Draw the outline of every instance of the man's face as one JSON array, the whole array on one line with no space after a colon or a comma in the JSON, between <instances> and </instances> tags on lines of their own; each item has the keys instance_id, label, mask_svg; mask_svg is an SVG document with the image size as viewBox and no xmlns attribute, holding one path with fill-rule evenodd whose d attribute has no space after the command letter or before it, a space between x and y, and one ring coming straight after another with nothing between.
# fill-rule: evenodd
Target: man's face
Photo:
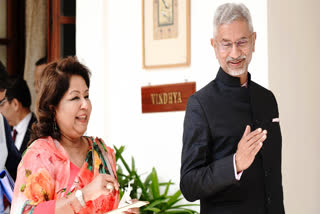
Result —
<instances>
[{"instance_id":1,"label":"man's face","mask_svg":"<svg viewBox=\"0 0 320 214\"><path fill-rule=\"evenodd\" d=\"M239 76L246 75L247 69L252 57L252 52L254 52L255 45L256 33L252 33L249 29L249 24L245 21L237 20L228 24L224 24L219 26L217 30L216 39L211 39L211 43L214 48L216 56L218 60L220 65L226 73L232 76Z\"/></svg>"},{"instance_id":2,"label":"man's face","mask_svg":"<svg viewBox=\"0 0 320 214\"><path fill-rule=\"evenodd\" d=\"M6 100L5 96L5 92L0 92L0 112L7 120L10 126L16 126L19 121L17 117L17 102L19 102L15 99L14 99L10 101Z\"/></svg>"},{"instance_id":3,"label":"man's face","mask_svg":"<svg viewBox=\"0 0 320 214\"><path fill-rule=\"evenodd\" d=\"M5 93L6 95L6 90L2 90L4 91L0 91L0 113L8 120L9 124L9 125L13 126L12 121L14 121L15 120L11 117L14 116L13 111L13 110L14 109L10 108L11 104L9 104L8 100L6 98ZM9 122L10 121L12 122Z\"/></svg>"}]
</instances>

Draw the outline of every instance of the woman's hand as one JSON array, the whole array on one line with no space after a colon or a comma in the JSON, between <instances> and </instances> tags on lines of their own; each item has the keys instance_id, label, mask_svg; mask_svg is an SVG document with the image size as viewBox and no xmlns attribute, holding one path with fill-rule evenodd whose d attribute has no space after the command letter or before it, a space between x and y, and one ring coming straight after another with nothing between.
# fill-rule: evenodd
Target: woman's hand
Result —
<instances>
[{"instance_id":1,"label":"woman's hand","mask_svg":"<svg viewBox=\"0 0 320 214\"><path fill-rule=\"evenodd\" d=\"M127 209L129 210L122 212L125 214L139 214L139 208L130 208L132 209Z\"/></svg>"},{"instance_id":2,"label":"woman's hand","mask_svg":"<svg viewBox=\"0 0 320 214\"><path fill-rule=\"evenodd\" d=\"M132 209L127 209L129 210L122 212L125 214L139 214L139 208L130 208ZM131 201L132 203L138 201L138 199L132 199Z\"/></svg>"},{"instance_id":3,"label":"woman's hand","mask_svg":"<svg viewBox=\"0 0 320 214\"><path fill-rule=\"evenodd\" d=\"M107 195L111 193L114 189L118 190L119 189L119 185L116 179L114 179L111 175L105 174L99 174L92 182L87 185L82 189L83 195L85 202L96 199L102 195ZM113 188L109 188L111 187L111 184Z\"/></svg>"}]
</instances>

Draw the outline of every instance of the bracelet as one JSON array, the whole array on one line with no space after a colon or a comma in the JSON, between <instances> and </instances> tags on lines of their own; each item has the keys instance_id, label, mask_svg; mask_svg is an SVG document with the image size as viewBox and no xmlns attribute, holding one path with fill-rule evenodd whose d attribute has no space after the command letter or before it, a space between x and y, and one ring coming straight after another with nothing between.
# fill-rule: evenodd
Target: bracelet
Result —
<instances>
[{"instance_id":1,"label":"bracelet","mask_svg":"<svg viewBox=\"0 0 320 214\"><path fill-rule=\"evenodd\" d=\"M83 194L81 190L76 190L75 195L75 196L79 202L82 207L85 207L86 203L85 205L85 202L83 198Z\"/></svg>"},{"instance_id":2,"label":"bracelet","mask_svg":"<svg viewBox=\"0 0 320 214\"><path fill-rule=\"evenodd\" d=\"M69 205L71 208L74 214L78 214L77 213L74 208L72 204L72 202L70 202Z\"/></svg>"},{"instance_id":3,"label":"bracelet","mask_svg":"<svg viewBox=\"0 0 320 214\"><path fill-rule=\"evenodd\" d=\"M77 214L78 212L76 212L71 200L70 203L67 204L70 206L74 214ZM66 195L66 199L69 199L69 195ZM79 212L80 212L80 211Z\"/></svg>"}]
</instances>

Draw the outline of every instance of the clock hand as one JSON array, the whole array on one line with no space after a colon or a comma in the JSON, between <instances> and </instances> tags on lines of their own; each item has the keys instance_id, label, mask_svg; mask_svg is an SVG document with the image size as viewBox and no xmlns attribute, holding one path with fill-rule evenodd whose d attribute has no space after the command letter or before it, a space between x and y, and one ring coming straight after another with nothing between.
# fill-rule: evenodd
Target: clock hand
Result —
<instances>
[{"instance_id":1,"label":"clock hand","mask_svg":"<svg viewBox=\"0 0 320 214\"><path fill-rule=\"evenodd\" d=\"M168 6L166 1L164 0L162 0L163 3L166 9L168 9Z\"/></svg>"}]
</instances>

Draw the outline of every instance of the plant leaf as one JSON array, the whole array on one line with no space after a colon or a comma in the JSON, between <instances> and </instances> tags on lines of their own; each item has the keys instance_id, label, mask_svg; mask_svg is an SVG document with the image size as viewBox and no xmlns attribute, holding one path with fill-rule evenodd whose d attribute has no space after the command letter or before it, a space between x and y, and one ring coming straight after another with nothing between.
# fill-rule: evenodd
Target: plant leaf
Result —
<instances>
[{"instance_id":1,"label":"plant leaf","mask_svg":"<svg viewBox=\"0 0 320 214\"><path fill-rule=\"evenodd\" d=\"M154 200L155 199L159 198L160 197L159 188L158 178L157 173L154 167L153 167L151 175L151 181L152 179L151 187Z\"/></svg>"},{"instance_id":2,"label":"plant leaf","mask_svg":"<svg viewBox=\"0 0 320 214\"><path fill-rule=\"evenodd\" d=\"M171 180L168 182L162 182L158 184L161 186L166 186L169 182L170 184L171 185L176 183L172 182L171 181Z\"/></svg>"},{"instance_id":3,"label":"plant leaf","mask_svg":"<svg viewBox=\"0 0 320 214\"><path fill-rule=\"evenodd\" d=\"M170 179L169 182L166 183L166 188L164 194L161 196L166 197L167 196L169 189L170 185L173 184ZM160 183L160 185L161 185L161 184Z\"/></svg>"},{"instance_id":4,"label":"plant leaf","mask_svg":"<svg viewBox=\"0 0 320 214\"><path fill-rule=\"evenodd\" d=\"M166 204L167 202L166 203L167 199L165 198L161 199L159 199L154 201L145 207L147 208L151 208L163 203Z\"/></svg>"},{"instance_id":5,"label":"plant leaf","mask_svg":"<svg viewBox=\"0 0 320 214\"><path fill-rule=\"evenodd\" d=\"M165 213L180 214L186 214L186 213L190 214L197 213L197 212L192 210L186 209L178 209L176 210L166 210Z\"/></svg>"},{"instance_id":6,"label":"plant leaf","mask_svg":"<svg viewBox=\"0 0 320 214\"><path fill-rule=\"evenodd\" d=\"M123 152L125 148L126 147L122 146L118 149L115 145L113 146L116 151L115 157L116 155L116 162L118 160L120 155L122 155Z\"/></svg>"},{"instance_id":7,"label":"plant leaf","mask_svg":"<svg viewBox=\"0 0 320 214\"><path fill-rule=\"evenodd\" d=\"M152 211L156 213L159 213L161 210L157 208L153 208L155 207L151 208L145 208L144 211Z\"/></svg>"},{"instance_id":8,"label":"plant leaf","mask_svg":"<svg viewBox=\"0 0 320 214\"><path fill-rule=\"evenodd\" d=\"M171 207L171 209L177 208L181 208L189 206L200 206L200 204L182 204L180 205L179 205Z\"/></svg>"},{"instance_id":9,"label":"plant leaf","mask_svg":"<svg viewBox=\"0 0 320 214\"><path fill-rule=\"evenodd\" d=\"M167 205L167 208L169 208L176 203L181 200L183 199L178 197L182 196L181 195L181 191L179 189L174 195L170 196L170 198Z\"/></svg>"},{"instance_id":10,"label":"plant leaf","mask_svg":"<svg viewBox=\"0 0 320 214\"><path fill-rule=\"evenodd\" d=\"M120 195L123 195L124 188L128 186L128 182L134 180L132 187L131 197L136 198L138 194L138 189L141 189L141 193L140 200L145 200L150 202L150 204L140 209L142 214L157 213L175 213L179 214L184 213L196 214L198 212L188 208L192 206L199 206L199 204L181 204L177 205L175 204L184 198L181 195L181 191L179 190L172 195L168 195L169 190L170 186L174 183L170 180L167 182L161 182L160 184L157 174L156 170L153 166L151 173L147 175L147 176L143 183L136 169L134 157L131 157L131 163L129 166L123 157L122 153L124 152L125 146L118 148L114 146L116 152L118 181L120 185ZM118 162L120 159L121 163ZM163 189L165 191L162 193Z\"/></svg>"},{"instance_id":11,"label":"plant leaf","mask_svg":"<svg viewBox=\"0 0 320 214\"><path fill-rule=\"evenodd\" d=\"M123 150L122 147L124 146L121 146L119 150L115 145L114 147L116 151L116 153L124 166L128 172L130 177L130 175L132 176L133 174L136 178L138 184L142 191L142 193L144 196L145 200L148 200L149 202L149 197L146 191L146 189L142 182L141 181L140 177L138 176L136 172L132 172L132 169L131 171L128 165L124 159L122 155ZM120 150L121 149L122 149L122 151Z\"/></svg>"},{"instance_id":12,"label":"plant leaf","mask_svg":"<svg viewBox=\"0 0 320 214\"><path fill-rule=\"evenodd\" d=\"M140 188L141 188L143 196L144 196L145 200L150 201L149 194L148 196L146 189L146 185L145 187L141 180L139 176L138 176L136 172L133 174L135 174L137 183Z\"/></svg>"},{"instance_id":13,"label":"plant leaf","mask_svg":"<svg viewBox=\"0 0 320 214\"><path fill-rule=\"evenodd\" d=\"M131 171L128 164L127 164L119 150L115 145L114 147L116 151L117 154L118 152L118 156L121 161L128 172L130 175L131 173Z\"/></svg>"},{"instance_id":14,"label":"plant leaf","mask_svg":"<svg viewBox=\"0 0 320 214\"><path fill-rule=\"evenodd\" d=\"M144 182L144 184L145 186L149 186L151 181L151 172L146 178Z\"/></svg>"},{"instance_id":15,"label":"plant leaf","mask_svg":"<svg viewBox=\"0 0 320 214\"><path fill-rule=\"evenodd\" d=\"M133 157L131 159L131 167L132 171L136 171L135 168L135 161Z\"/></svg>"}]
</instances>

